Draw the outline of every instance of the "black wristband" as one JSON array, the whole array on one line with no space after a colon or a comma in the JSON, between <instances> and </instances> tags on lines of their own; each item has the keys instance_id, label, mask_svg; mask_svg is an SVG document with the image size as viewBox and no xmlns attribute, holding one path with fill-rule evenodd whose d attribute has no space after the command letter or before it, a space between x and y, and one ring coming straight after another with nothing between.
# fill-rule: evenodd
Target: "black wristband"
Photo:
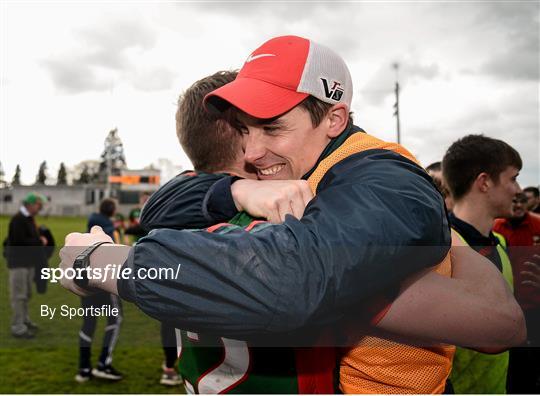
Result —
<instances>
[{"instance_id":1,"label":"black wristband","mask_svg":"<svg viewBox=\"0 0 540 396\"><path fill-rule=\"evenodd\" d=\"M74 283L78 286L82 288L87 288L89 281L88 274L85 269L90 265L90 255L100 246L107 243L112 243L107 241L100 241L102 242L97 242L87 248L77 256L74 262L73 267L75 271ZM84 270L78 270L82 268Z\"/></svg>"}]
</instances>

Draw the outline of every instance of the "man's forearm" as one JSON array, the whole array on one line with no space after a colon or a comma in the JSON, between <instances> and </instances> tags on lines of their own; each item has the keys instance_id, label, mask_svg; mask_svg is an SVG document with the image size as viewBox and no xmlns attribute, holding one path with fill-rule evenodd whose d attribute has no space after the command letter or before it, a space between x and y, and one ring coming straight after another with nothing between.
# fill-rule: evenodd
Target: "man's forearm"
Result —
<instances>
[{"instance_id":1,"label":"man's forearm","mask_svg":"<svg viewBox=\"0 0 540 396\"><path fill-rule=\"evenodd\" d=\"M221 186L230 196L230 187L231 177L224 174L198 174L193 172L180 175L174 178L153 194L143 208L140 218L140 224L146 232L153 229L166 228L180 229L191 228L191 229L208 227L212 225L229 219L237 213L232 200L225 209L218 207L223 206L220 202L214 202L221 194L210 194L217 187ZM224 212L218 212L220 208Z\"/></svg>"},{"instance_id":2,"label":"man's forearm","mask_svg":"<svg viewBox=\"0 0 540 396\"><path fill-rule=\"evenodd\" d=\"M414 336L420 343L424 340L437 340L442 342L465 346L485 352L500 352L512 346L518 345L524 340L525 328L522 313L509 288L499 272L488 260L467 246L453 246L451 251L453 268L452 278L441 276L430 270L423 274L414 275L404 283L400 294L386 315L378 324L379 329L404 336Z\"/></svg>"},{"instance_id":3,"label":"man's forearm","mask_svg":"<svg viewBox=\"0 0 540 396\"><path fill-rule=\"evenodd\" d=\"M342 319L346 309L368 298L376 291L382 291L395 284L387 269L391 267L396 255L426 249L420 246L417 250L406 246L401 249L392 249L388 255L386 247L375 248L362 253L355 249L355 256L336 246L327 245L325 241L312 241L312 234L298 223L294 227L290 219L287 226L276 225L259 232L251 235L240 229L219 236L204 232L192 232L168 230L156 230L134 247L128 263L134 273L154 268L169 270L182 266L176 279L149 279L135 278L119 281L120 296L138 305L147 314L159 320L174 320L177 327L204 333L218 332L224 336L241 339L254 334L272 334L296 330L305 326L323 326ZM418 260L409 264L401 263L401 270L414 271L412 264L417 268L427 265L425 261ZM274 250L267 242L270 236L279 242L279 249ZM366 259L375 256L378 270L374 271ZM446 248L440 247L441 254Z\"/></svg>"}]
</instances>

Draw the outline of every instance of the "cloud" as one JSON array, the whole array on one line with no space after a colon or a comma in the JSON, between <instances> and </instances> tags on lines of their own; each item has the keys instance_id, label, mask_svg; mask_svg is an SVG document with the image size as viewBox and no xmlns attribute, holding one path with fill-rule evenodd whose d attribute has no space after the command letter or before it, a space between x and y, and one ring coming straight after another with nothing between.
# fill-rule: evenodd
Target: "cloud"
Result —
<instances>
[{"instance_id":1,"label":"cloud","mask_svg":"<svg viewBox=\"0 0 540 396\"><path fill-rule=\"evenodd\" d=\"M155 68L143 70L132 74L131 79L133 86L138 89L144 91L154 91L168 89L171 87L177 74L164 67L155 67Z\"/></svg>"},{"instance_id":2,"label":"cloud","mask_svg":"<svg viewBox=\"0 0 540 396\"><path fill-rule=\"evenodd\" d=\"M111 82L95 73L88 65L80 64L75 64L75 62L71 62L59 60L43 61L43 65L49 70L54 85L62 92L73 94L90 91L104 91L111 88Z\"/></svg>"},{"instance_id":3,"label":"cloud","mask_svg":"<svg viewBox=\"0 0 540 396\"><path fill-rule=\"evenodd\" d=\"M241 1L234 2L222 1L208 2L196 2L192 4L194 9L199 10L205 13L212 13L220 15L228 15L245 19L246 15L256 23L264 23L265 18L272 17L279 17L280 21L291 22L301 22L304 20L312 21L314 16L324 16L343 15L343 10L346 10L351 5L344 2L325 3L317 2L307 4L305 1L273 2L261 1L263 2ZM178 2L178 6L183 7L186 5ZM280 29L283 25L278 26Z\"/></svg>"},{"instance_id":4,"label":"cloud","mask_svg":"<svg viewBox=\"0 0 540 396\"><path fill-rule=\"evenodd\" d=\"M283 35L297 35L309 38L330 47L339 54L351 56L358 51L358 39L346 25L354 26L356 19L361 16L365 6L359 3L337 2L313 2L299 1L277 2L266 1L258 2L237 1L233 2L227 1L205 1L192 3L175 3L179 10L189 7L196 12L217 16L226 17L235 21L249 33L240 35L237 40L246 42L253 50L253 44L257 46L262 44L265 39ZM354 6L354 13L350 8Z\"/></svg>"},{"instance_id":5,"label":"cloud","mask_svg":"<svg viewBox=\"0 0 540 396\"><path fill-rule=\"evenodd\" d=\"M53 59L42 60L42 63L49 72L56 88L63 92L74 94L92 91L105 91L111 89L113 83L123 79L127 75L134 79L131 83L136 87L145 90L157 90L165 88L172 78L172 73L161 66L152 71L150 66L143 71L137 71L137 63L135 59L142 52L149 51L155 46L157 38L156 32L141 21L112 21L103 26L86 27L75 30L74 35L81 47L68 49Z\"/></svg>"},{"instance_id":6,"label":"cloud","mask_svg":"<svg viewBox=\"0 0 540 396\"><path fill-rule=\"evenodd\" d=\"M418 63L404 63L402 66L404 72L408 79L414 79L419 78L424 79L431 80L440 75L440 70L438 64L434 63L426 63L422 64Z\"/></svg>"},{"instance_id":7,"label":"cloud","mask_svg":"<svg viewBox=\"0 0 540 396\"><path fill-rule=\"evenodd\" d=\"M436 127L412 126L406 131L406 146L416 154L421 154L420 159L424 166L441 159L450 145L461 137L471 134L480 134L505 141L519 152L524 162L520 178L527 183L537 183L539 179L540 160L537 155L540 145L538 133L538 121L523 119L519 116L509 117L494 107L472 109L471 113L458 117L447 123L441 122Z\"/></svg>"},{"instance_id":8,"label":"cloud","mask_svg":"<svg viewBox=\"0 0 540 396\"><path fill-rule=\"evenodd\" d=\"M540 48L539 21L540 3L520 3L516 4L506 3L494 3L484 6L483 11L475 21L489 29L495 29L502 34L499 49L494 55L481 66L479 72L488 74L501 79L528 80L538 80L540 76Z\"/></svg>"},{"instance_id":9,"label":"cloud","mask_svg":"<svg viewBox=\"0 0 540 396\"><path fill-rule=\"evenodd\" d=\"M489 74L489 75L503 79L528 80L537 81L540 77L539 68L540 70L540 63L539 59L540 53L538 46L539 42L530 39L523 41L517 45L499 53L482 65L480 72Z\"/></svg>"},{"instance_id":10,"label":"cloud","mask_svg":"<svg viewBox=\"0 0 540 396\"><path fill-rule=\"evenodd\" d=\"M524 160L524 166L521 173L523 178L527 180L539 180L540 160L538 154L540 147L540 122L538 109L539 104L538 95L530 86L522 86L515 89L491 105L484 104L473 109L467 114L450 125L450 130L461 131L462 135L481 133L494 138L500 139L508 143L518 151Z\"/></svg>"},{"instance_id":11,"label":"cloud","mask_svg":"<svg viewBox=\"0 0 540 396\"><path fill-rule=\"evenodd\" d=\"M157 38L156 33L140 21L116 21L102 28L96 29L85 28L79 30L76 34L82 42L87 44L82 58L92 66L106 67L115 70L124 70L130 66L128 55L130 50L148 50L154 47Z\"/></svg>"},{"instance_id":12,"label":"cloud","mask_svg":"<svg viewBox=\"0 0 540 396\"><path fill-rule=\"evenodd\" d=\"M134 47L138 47L144 49L150 49L155 45L157 37L155 31L146 26L141 20L134 21L117 21L110 23L106 26L97 29L87 27L78 30L77 35L82 39L88 42L88 44L101 48L106 48L109 52L120 51Z\"/></svg>"},{"instance_id":13,"label":"cloud","mask_svg":"<svg viewBox=\"0 0 540 396\"><path fill-rule=\"evenodd\" d=\"M383 63L369 81L357 92L367 104L375 106L381 104L388 95L393 95L396 78L396 72L393 66L396 62L388 61ZM399 66L398 74L399 76L400 87L404 88L407 84L421 80L433 80L441 74L438 64L418 61L415 57L411 56L398 62Z\"/></svg>"},{"instance_id":14,"label":"cloud","mask_svg":"<svg viewBox=\"0 0 540 396\"><path fill-rule=\"evenodd\" d=\"M515 34L517 34L528 31L532 24L538 23L538 13L540 10L540 4L536 2L489 2L477 4L479 12L476 17L475 23L482 24L488 26L493 26L504 27Z\"/></svg>"}]
</instances>

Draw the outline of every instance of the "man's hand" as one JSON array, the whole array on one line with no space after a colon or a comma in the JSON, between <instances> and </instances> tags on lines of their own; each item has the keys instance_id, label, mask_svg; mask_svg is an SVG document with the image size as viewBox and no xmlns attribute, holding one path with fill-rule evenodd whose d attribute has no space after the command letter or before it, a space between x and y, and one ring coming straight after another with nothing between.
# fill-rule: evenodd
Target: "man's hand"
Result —
<instances>
[{"instance_id":1,"label":"man's hand","mask_svg":"<svg viewBox=\"0 0 540 396\"><path fill-rule=\"evenodd\" d=\"M100 226L93 226L90 231L90 233L80 233L76 232L68 234L65 239L65 246L83 246L87 247L97 242L107 242L114 243L111 237L106 234Z\"/></svg>"},{"instance_id":2,"label":"man's hand","mask_svg":"<svg viewBox=\"0 0 540 396\"><path fill-rule=\"evenodd\" d=\"M521 285L529 285L534 287L540 290L540 255L534 254L530 261L527 261L523 264L527 267L527 271L521 271L522 278Z\"/></svg>"},{"instance_id":3,"label":"man's hand","mask_svg":"<svg viewBox=\"0 0 540 396\"><path fill-rule=\"evenodd\" d=\"M108 235L103 232L102 228L98 226L94 226L89 233L79 233L77 232L68 234L65 239L65 245L60 251L61 262L59 267L65 271L68 268L72 268L77 255L81 253L85 248L97 242L108 242L113 243L113 241ZM60 281L61 285L65 288L80 296L87 296L93 293L89 290L83 289L76 285L73 280L63 277Z\"/></svg>"},{"instance_id":4,"label":"man's hand","mask_svg":"<svg viewBox=\"0 0 540 396\"><path fill-rule=\"evenodd\" d=\"M234 182L231 187L231 192L236 206L239 211L245 211L254 217L264 218L273 223L280 223L284 221L287 213L299 219L303 216L304 209L314 196L306 180L268 180L266 181L245 179Z\"/></svg>"}]
</instances>

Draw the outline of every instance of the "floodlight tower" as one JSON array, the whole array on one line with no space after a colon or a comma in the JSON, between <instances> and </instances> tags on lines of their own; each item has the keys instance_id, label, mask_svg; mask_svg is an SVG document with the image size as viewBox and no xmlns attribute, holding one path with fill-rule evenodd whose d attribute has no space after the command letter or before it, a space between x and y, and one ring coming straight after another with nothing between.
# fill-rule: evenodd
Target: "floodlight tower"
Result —
<instances>
[{"instance_id":1,"label":"floodlight tower","mask_svg":"<svg viewBox=\"0 0 540 396\"><path fill-rule=\"evenodd\" d=\"M104 150L101 156L102 160L100 167L102 171L104 171L106 179L106 197L111 197L111 185L110 180L111 176L119 174L120 170L126 167L126 162L122 142L118 134L118 129L116 128L110 131L106 139L105 138Z\"/></svg>"}]
</instances>

